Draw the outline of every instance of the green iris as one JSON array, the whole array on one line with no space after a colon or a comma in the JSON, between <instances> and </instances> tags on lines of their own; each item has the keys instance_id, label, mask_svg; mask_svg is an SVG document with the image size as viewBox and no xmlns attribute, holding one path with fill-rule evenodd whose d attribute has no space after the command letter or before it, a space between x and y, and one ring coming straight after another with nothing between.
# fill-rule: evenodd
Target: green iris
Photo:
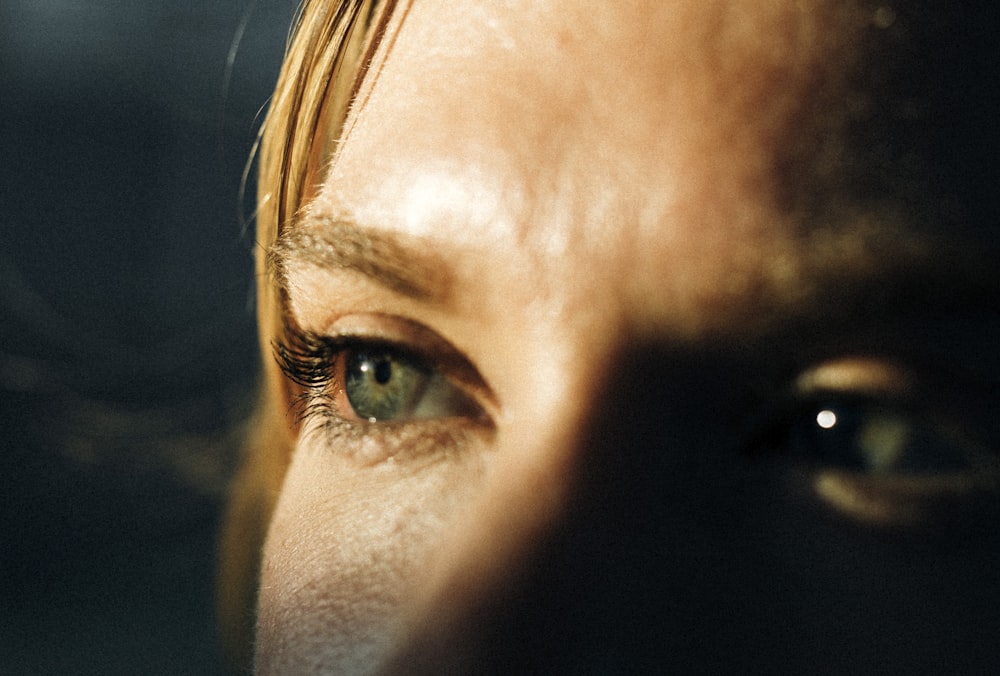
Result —
<instances>
[{"instance_id":1,"label":"green iris","mask_svg":"<svg viewBox=\"0 0 1000 676\"><path fill-rule=\"evenodd\" d=\"M413 417L433 376L427 369L411 360L388 350L358 351L348 355L344 386L347 397L356 415L373 422Z\"/></svg>"}]
</instances>

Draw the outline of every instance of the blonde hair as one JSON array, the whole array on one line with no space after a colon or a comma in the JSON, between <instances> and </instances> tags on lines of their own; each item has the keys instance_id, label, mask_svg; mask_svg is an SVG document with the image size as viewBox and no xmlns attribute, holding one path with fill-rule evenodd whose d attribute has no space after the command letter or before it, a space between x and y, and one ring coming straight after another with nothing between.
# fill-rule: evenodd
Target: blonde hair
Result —
<instances>
[{"instance_id":1,"label":"blonde hair","mask_svg":"<svg viewBox=\"0 0 1000 676\"><path fill-rule=\"evenodd\" d=\"M249 428L242 463L230 489L230 499L221 534L217 602L224 648L231 665L241 671L251 664L257 586L261 553L271 515L294 443L294 431L287 418L289 403L284 381L273 359L269 358L275 338L281 333L284 321L283 298L267 267L267 251L288 222L304 207L322 180L323 163L342 134L347 115L395 4L393 0L306 0L298 15L259 141L256 228L256 260L259 334L262 352L264 380L257 412Z\"/></svg>"}]
</instances>

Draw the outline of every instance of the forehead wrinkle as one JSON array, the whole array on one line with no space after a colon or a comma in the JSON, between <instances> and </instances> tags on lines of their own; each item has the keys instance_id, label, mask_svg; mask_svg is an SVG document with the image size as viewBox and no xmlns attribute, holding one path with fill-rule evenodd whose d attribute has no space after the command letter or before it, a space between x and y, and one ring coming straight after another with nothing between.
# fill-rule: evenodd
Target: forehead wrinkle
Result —
<instances>
[{"instance_id":1,"label":"forehead wrinkle","mask_svg":"<svg viewBox=\"0 0 1000 676\"><path fill-rule=\"evenodd\" d=\"M453 284L445 262L427 243L412 238L362 227L352 219L344 217L310 214L286 228L267 253L268 268L281 288L288 288L289 275L300 265L310 265L331 271L342 270L356 272L397 293L417 300L442 304L448 301Z\"/></svg>"}]
</instances>

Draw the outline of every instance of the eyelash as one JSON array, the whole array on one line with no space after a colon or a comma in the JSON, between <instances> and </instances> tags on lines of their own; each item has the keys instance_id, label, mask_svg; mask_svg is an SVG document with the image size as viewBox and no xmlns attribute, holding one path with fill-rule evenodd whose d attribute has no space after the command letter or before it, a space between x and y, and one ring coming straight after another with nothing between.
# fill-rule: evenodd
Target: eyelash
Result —
<instances>
[{"instance_id":1,"label":"eyelash","mask_svg":"<svg viewBox=\"0 0 1000 676\"><path fill-rule=\"evenodd\" d=\"M329 382L331 377L329 370L330 359L335 357L346 347L334 340L309 333L289 329L287 339L274 342L275 358L286 377L296 384L310 390L325 387Z\"/></svg>"}]
</instances>

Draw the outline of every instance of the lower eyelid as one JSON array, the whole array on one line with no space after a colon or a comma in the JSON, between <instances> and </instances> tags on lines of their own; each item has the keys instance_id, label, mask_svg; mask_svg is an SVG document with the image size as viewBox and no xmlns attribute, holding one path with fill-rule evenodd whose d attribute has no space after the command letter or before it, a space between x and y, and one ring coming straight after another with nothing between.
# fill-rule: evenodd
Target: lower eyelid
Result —
<instances>
[{"instance_id":1,"label":"lower eyelid","mask_svg":"<svg viewBox=\"0 0 1000 676\"><path fill-rule=\"evenodd\" d=\"M908 476L876 477L837 471L820 471L807 479L814 497L848 517L873 526L918 526L967 505L971 499L995 495L1000 487L1000 473L986 472L975 474L959 474L928 477Z\"/></svg>"},{"instance_id":2,"label":"lower eyelid","mask_svg":"<svg viewBox=\"0 0 1000 676\"><path fill-rule=\"evenodd\" d=\"M329 452L345 458L361 467L373 466L386 462L399 462L416 469L426 463L436 462L456 454L469 454L490 446L492 437L492 427L469 420L450 418L420 420L403 423L372 423L362 420L347 420L334 411L326 411L323 416L318 416L304 433L302 438L312 438Z\"/></svg>"}]
</instances>

